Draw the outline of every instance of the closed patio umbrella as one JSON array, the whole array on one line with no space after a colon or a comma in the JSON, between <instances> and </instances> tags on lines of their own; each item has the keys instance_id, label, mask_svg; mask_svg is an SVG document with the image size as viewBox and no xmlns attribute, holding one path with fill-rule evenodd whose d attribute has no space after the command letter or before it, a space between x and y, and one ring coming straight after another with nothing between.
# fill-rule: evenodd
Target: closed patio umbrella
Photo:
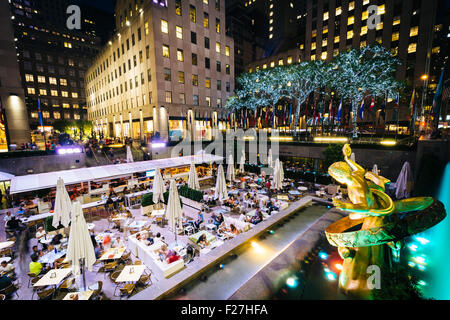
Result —
<instances>
[{"instance_id":1,"label":"closed patio umbrella","mask_svg":"<svg viewBox=\"0 0 450 320\"><path fill-rule=\"evenodd\" d=\"M163 179L159 168L155 168L155 174L154 178L152 191L153 193L153 202L156 204L160 202L164 202L164 198L163 194L164 194L166 190L164 181Z\"/></svg>"},{"instance_id":2,"label":"closed patio umbrella","mask_svg":"<svg viewBox=\"0 0 450 320\"><path fill-rule=\"evenodd\" d=\"M194 189L199 190L200 188L197 174L194 163L191 163L188 180L188 187Z\"/></svg>"},{"instance_id":3,"label":"closed patio umbrella","mask_svg":"<svg viewBox=\"0 0 450 320\"><path fill-rule=\"evenodd\" d=\"M56 194L54 208L54 212L52 226L56 229L61 223L64 227L68 227L70 222L70 214L72 210L72 204L70 198L64 184L63 178L59 177L57 181Z\"/></svg>"},{"instance_id":4,"label":"closed patio umbrella","mask_svg":"<svg viewBox=\"0 0 450 320\"><path fill-rule=\"evenodd\" d=\"M275 190L279 190L282 189L282 178L284 175L281 163L278 158L275 162L273 174L273 187Z\"/></svg>"},{"instance_id":5,"label":"closed patio umbrella","mask_svg":"<svg viewBox=\"0 0 450 320\"><path fill-rule=\"evenodd\" d=\"M130 146L127 146L126 158L127 162L127 163L131 163L134 162L133 156L131 150Z\"/></svg>"},{"instance_id":6,"label":"closed patio umbrella","mask_svg":"<svg viewBox=\"0 0 450 320\"><path fill-rule=\"evenodd\" d=\"M245 161L246 160L245 157L245 151L243 150L240 161L239 170L240 173L244 173L245 171L244 167Z\"/></svg>"},{"instance_id":7,"label":"closed patio umbrella","mask_svg":"<svg viewBox=\"0 0 450 320\"><path fill-rule=\"evenodd\" d=\"M228 199L228 195L226 186L226 182L223 167L222 165L219 165L218 169L217 178L216 182L214 199L219 199L220 201Z\"/></svg>"},{"instance_id":8,"label":"closed patio umbrella","mask_svg":"<svg viewBox=\"0 0 450 320\"><path fill-rule=\"evenodd\" d=\"M351 153L350 159L354 162L356 162L355 158L355 154L353 153Z\"/></svg>"},{"instance_id":9,"label":"closed patio umbrella","mask_svg":"<svg viewBox=\"0 0 450 320\"><path fill-rule=\"evenodd\" d=\"M227 180L231 181L235 180L235 172L233 160L233 155L230 155L229 158L227 170Z\"/></svg>"},{"instance_id":10,"label":"closed patio umbrella","mask_svg":"<svg viewBox=\"0 0 450 320\"><path fill-rule=\"evenodd\" d=\"M72 263L72 271L75 276L79 275L81 267L83 267L83 282L84 288L86 288L85 273L85 268L87 267L89 271L92 271L92 267L96 261L94 249L90 234L84 217L80 201L75 201L73 205L72 221L70 231L67 250L67 259Z\"/></svg>"},{"instance_id":11,"label":"closed patio umbrella","mask_svg":"<svg viewBox=\"0 0 450 320\"><path fill-rule=\"evenodd\" d=\"M413 182L411 170L409 162L405 162L397 179L395 183L396 190L395 194L397 199L400 199L407 198L410 196L413 186Z\"/></svg>"},{"instance_id":12,"label":"closed patio umbrella","mask_svg":"<svg viewBox=\"0 0 450 320\"><path fill-rule=\"evenodd\" d=\"M166 211L166 215L168 219L169 227L175 234L175 239L177 235L177 225L181 219L182 215L182 209L179 195L177 187L175 180L171 180L170 183L169 195L167 207Z\"/></svg>"},{"instance_id":13,"label":"closed patio umbrella","mask_svg":"<svg viewBox=\"0 0 450 320\"><path fill-rule=\"evenodd\" d=\"M272 149L269 149L268 158L267 157L268 165L271 168L273 168L273 160Z\"/></svg>"}]
</instances>

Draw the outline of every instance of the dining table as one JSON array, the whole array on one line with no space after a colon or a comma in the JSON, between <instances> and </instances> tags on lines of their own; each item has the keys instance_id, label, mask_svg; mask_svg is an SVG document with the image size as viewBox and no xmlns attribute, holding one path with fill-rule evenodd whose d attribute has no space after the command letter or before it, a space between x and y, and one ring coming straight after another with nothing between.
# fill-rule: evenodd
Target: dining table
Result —
<instances>
[{"instance_id":1,"label":"dining table","mask_svg":"<svg viewBox=\"0 0 450 320\"><path fill-rule=\"evenodd\" d=\"M91 290L87 290L89 291L73 292L71 292L67 293L63 300L89 300L92 295L95 292Z\"/></svg>"},{"instance_id":2,"label":"dining table","mask_svg":"<svg viewBox=\"0 0 450 320\"><path fill-rule=\"evenodd\" d=\"M120 282L137 282L145 271L146 267L146 266L142 264L140 265L133 265L125 266L117 278L115 282L119 283Z\"/></svg>"},{"instance_id":3,"label":"dining table","mask_svg":"<svg viewBox=\"0 0 450 320\"><path fill-rule=\"evenodd\" d=\"M55 290L58 284L71 274L72 270L71 268L64 268L60 269L52 269L47 272L42 278L33 285L35 287L55 286Z\"/></svg>"},{"instance_id":4,"label":"dining table","mask_svg":"<svg viewBox=\"0 0 450 320\"><path fill-rule=\"evenodd\" d=\"M106 250L99 260L103 260L101 261L108 260L115 260L121 258L124 252L125 252L125 248L123 247L121 248L110 248Z\"/></svg>"},{"instance_id":5,"label":"dining table","mask_svg":"<svg viewBox=\"0 0 450 320\"><path fill-rule=\"evenodd\" d=\"M56 260L65 256L67 252L66 250L57 251L56 254L52 249L52 251L47 253L39 258L38 261L39 262L45 264L53 264L55 261Z\"/></svg>"},{"instance_id":6,"label":"dining table","mask_svg":"<svg viewBox=\"0 0 450 320\"><path fill-rule=\"evenodd\" d=\"M4 241L6 242L1 242L0 245L0 250L6 249L11 247L16 243L13 241Z\"/></svg>"}]
</instances>

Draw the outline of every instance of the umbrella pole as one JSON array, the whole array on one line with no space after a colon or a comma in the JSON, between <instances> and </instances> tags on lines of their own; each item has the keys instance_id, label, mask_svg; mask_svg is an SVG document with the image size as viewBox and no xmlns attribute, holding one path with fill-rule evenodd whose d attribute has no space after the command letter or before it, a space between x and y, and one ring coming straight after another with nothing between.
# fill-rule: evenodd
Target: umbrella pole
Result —
<instances>
[{"instance_id":1,"label":"umbrella pole","mask_svg":"<svg viewBox=\"0 0 450 320\"><path fill-rule=\"evenodd\" d=\"M83 277L83 291L86 291L86 286L85 269L85 262L83 257L81 260L80 258L81 262L81 270Z\"/></svg>"}]
</instances>

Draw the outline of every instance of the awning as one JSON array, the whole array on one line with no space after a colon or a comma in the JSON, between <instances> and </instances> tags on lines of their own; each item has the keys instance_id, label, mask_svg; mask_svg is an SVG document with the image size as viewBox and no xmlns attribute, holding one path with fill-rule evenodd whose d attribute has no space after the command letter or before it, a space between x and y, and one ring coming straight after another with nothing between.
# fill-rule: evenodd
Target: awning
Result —
<instances>
[{"instance_id":1,"label":"awning","mask_svg":"<svg viewBox=\"0 0 450 320\"><path fill-rule=\"evenodd\" d=\"M59 177L63 178L65 185L77 184L82 182L106 180L129 176L135 173L144 172L155 169L157 166L161 169L188 166L192 163L198 164L222 161L223 157L207 154L196 155L144 161L138 162L83 168L20 176L13 176L11 180L10 194L14 194L27 192L49 188L55 188Z\"/></svg>"},{"instance_id":2,"label":"awning","mask_svg":"<svg viewBox=\"0 0 450 320\"><path fill-rule=\"evenodd\" d=\"M7 181L11 181L14 176L14 175L4 172L0 172L0 182Z\"/></svg>"}]
</instances>

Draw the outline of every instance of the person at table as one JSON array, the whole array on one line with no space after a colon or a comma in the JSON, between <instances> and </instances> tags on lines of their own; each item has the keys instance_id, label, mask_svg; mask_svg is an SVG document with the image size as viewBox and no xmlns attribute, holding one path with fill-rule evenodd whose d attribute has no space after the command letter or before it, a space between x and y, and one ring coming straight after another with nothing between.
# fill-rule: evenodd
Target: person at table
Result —
<instances>
[{"instance_id":1,"label":"person at table","mask_svg":"<svg viewBox=\"0 0 450 320\"><path fill-rule=\"evenodd\" d=\"M32 248L32 254L30 255L31 259L34 255L35 256L39 259L39 257L41 257L44 253L43 251L39 250L37 245L34 245Z\"/></svg>"},{"instance_id":2,"label":"person at table","mask_svg":"<svg viewBox=\"0 0 450 320\"><path fill-rule=\"evenodd\" d=\"M110 199L112 197L117 197L117 196L116 192L115 192L113 187L111 187L109 191L109 195Z\"/></svg>"},{"instance_id":3,"label":"person at table","mask_svg":"<svg viewBox=\"0 0 450 320\"><path fill-rule=\"evenodd\" d=\"M160 260L160 261L164 261L166 258L168 253L168 249L166 244L162 245L160 249L159 248L158 253Z\"/></svg>"},{"instance_id":4,"label":"person at table","mask_svg":"<svg viewBox=\"0 0 450 320\"><path fill-rule=\"evenodd\" d=\"M52 239L50 243L51 245L56 246L60 245L61 243L61 241L63 237L61 234L56 234Z\"/></svg>"},{"instance_id":5,"label":"person at table","mask_svg":"<svg viewBox=\"0 0 450 320\"><path fill-rule=\"evenodd\" d=\"M24 229L25 227L22 225L21 220L18 219L14 216L12 216L10 220L6 222L6 229L9 231L19 231Z\"/></svg>"},{"instance_id":6,"label":"person at table","mask_svg":"<svg viewBox=\"0 0 450 320\"><path fill-rule=\"evenodd\" d=\"M236 228L234 224L230 224L230 232L234 235L238 235L240 233L239 229Z\"/></svg>"},{"instance_id":7,"label":"person at table","mask_svg":"<svg viewBox=\"0 0 450 320\"><path fill-rule=\"evenodd\" d=\"M38 262L38 257L36 256L32 256L31 259L32 260L29 264L29 272L32 274L38 275L42 272L44 267L43 267L42 263ZM44 270L45 272L45 269Z\"/></svg>"},{"instance_id":8,"label":"person at table","mask_svg":"<svg viewBox=\"0 0 450 320\"><path fill-rule=\"evenodd\" d=\"M209 244L207 240L206 234L204 232L198 239L196 243L198 245L202 247L208 246Z\"/></svg>"},{"instance_id":9,"label":"person at table","mask_svg":"<svg viewBox=\"0 0 450 320\"><path fill-rule=\"evenodd\" d=\"M223 215L220 213L217 214L213 213L211 217L213 219L213 223L216 227L218 229L219 227L224 221Z\"/></svg>"},{"instance_id":10,"label":"person at table","mask_svg":"<svg viewBox=\"0 0 450 320\"><path fill-rule=\"evenodd\" d=\"M46 233L43 227L41 225L36 232L36 238L39 242L42 239L44 239L46 235Z\"/></svg>"},{"instance_id":11,"label":"person at table","mask_svg":"<svg viewBox=\"0 0 450 320\"><path fill-rule=\"evenodd\" d=\"M113 204L114 206L114 202L111 195L110 195L106 201L106 205L108 205Z\"/></svg>"},{"instance_id":12,"label":"person at table","mask_svg":"<svg viewBox=\"0 0 450 320\"><path fill-rule=\"evenodd\" d=\"M4 275L2 276L0 276L0 290L2 290L12 285L12 281L11 280L8 276Z\"/></svg>"},{"instance_id":13,"label":"person at table","mask_svg":"<svg viewBox=\"0 0 450 320\"><path fill-rule=\"evenodd\" d=\"M0 265L0 273L1 275L5 275L12 279L14 278L15 274L15 269L14 265L5 261L2 261Z\"/></svg>"},{"instance_id":14,"label":"person at table","mask_svg":"<svg viewBox=\"0 0 450 320\"><path fill-rule=\"evenodd\" d=\"M108 199L108 197L105 192L103 195L102 193L101 200L101 201L105 201L105 203Z\"/></svg>"},{"instance_id":15,"label":"person at table","mask_svg":"<svg viewBox=\"0 0 450 320\"><path fill-rule=\"evenodd\" d=\"M166 259L166 262L169 264L176 261L180 259L180 257L174 250L170 250Z\"/></svg>"},{"instance_id":16,"label":"person at table","mask_svg":"<svg viewBox=\"0 0 450 320\"><path fill-rule=\"evenodd\" d=\"M3 219L5 222L6 223L11 220L13 216L11 212L9 211L8 211Z\"/></svg>"},{"instance_id":17,"label":"person at table","mask_svg":"<svg viewBox=\"0 0 450 320\"><path fill-rule=\"evenodd\" d=\"M102 256L103 248L102 244L98 244L97 241L94 246L94 251L96 259L98 259Z\"/></svg>"},{"instance_id":18,"label":"person at table","mask_svg":"<svg viewBox=\"0 0 450 320\"><path fill-rule=\"evenodd\" d=\"M117 248L125 247L125 243L121 239L120 237L116 237L113 243L112 247Z\"/></svg>"}]
</instances>

